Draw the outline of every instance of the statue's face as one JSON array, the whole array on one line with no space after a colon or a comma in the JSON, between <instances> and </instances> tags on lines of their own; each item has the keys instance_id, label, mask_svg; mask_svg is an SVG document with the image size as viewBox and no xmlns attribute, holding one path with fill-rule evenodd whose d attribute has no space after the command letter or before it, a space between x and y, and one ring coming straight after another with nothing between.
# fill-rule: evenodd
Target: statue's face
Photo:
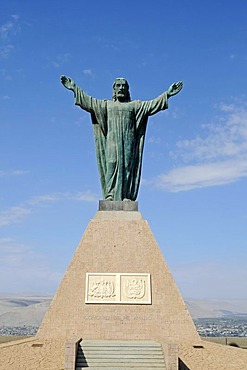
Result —
<instances>
[{"instance_id":1,"label":"statue's face","mask_svg":"<svg viewBox=\"0 0 247 370\"><path fill-rule=\"evenodd\" d=\"M123 102L128 101L128 84L126 80L122 79L117 79L115 82L114 86L114 90L116 98L118 101Z\"/></svg>"}]
</instances>

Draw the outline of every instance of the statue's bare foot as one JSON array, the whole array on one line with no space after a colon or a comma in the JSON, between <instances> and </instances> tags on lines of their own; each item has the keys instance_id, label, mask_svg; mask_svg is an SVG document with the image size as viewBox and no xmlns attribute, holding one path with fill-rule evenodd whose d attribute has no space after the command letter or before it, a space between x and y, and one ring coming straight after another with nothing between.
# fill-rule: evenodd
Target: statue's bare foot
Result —
<instances>
[{"instance_id":1,"label":"statue's bare foot","mask_svg":"<svg viewBox=\"0 0 247 370\"><path fill-rule=\"evenodd\" d=\"M106 197L105 200L109 201L113 201L113 199L112 195L110 195Z\"/></svg>"},{"instance_id":2,"label":"statue's bare foot","mask_svg":"<svg viewBox=\"0 0 247 370\"><path fill-rule=\"evenodd\" d=\"M124 198L123 201L127 201L130 202L131 200L132 199Z\"/></svg>"}]
</instances>

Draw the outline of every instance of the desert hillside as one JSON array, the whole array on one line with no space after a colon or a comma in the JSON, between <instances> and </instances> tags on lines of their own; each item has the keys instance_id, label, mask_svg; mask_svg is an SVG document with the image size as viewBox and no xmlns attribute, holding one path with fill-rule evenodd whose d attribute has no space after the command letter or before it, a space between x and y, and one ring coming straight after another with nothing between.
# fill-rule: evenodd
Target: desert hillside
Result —
<instances>
[{"instance_id":1,"label":"desert hillside","mask_svg":"<svg viewBox=\"0 0 247 370\"><path fill-rule=\"evenodd\" d=\"M52 299L52 296L30 295L15 295L1 294L0 292L0 326L23 326L21 325L39 326L47 310ZM187 307L193 319L202 318L216 318L230 316L240 316L247 315L247 300L193 300L185 300Z\"/></svg>"}]
</instances>

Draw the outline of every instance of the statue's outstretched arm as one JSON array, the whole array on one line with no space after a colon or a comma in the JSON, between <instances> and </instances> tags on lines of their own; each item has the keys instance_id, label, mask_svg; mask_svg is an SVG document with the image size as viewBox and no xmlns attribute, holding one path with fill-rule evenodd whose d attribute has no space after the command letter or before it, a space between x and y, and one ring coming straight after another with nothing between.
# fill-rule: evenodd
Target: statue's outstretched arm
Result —
<instances>
[{"instance_id":1,"label":"statue's outstretched arm","mask_svg":"<svg viewBox=\"0 0 247 370\"><path fill-rule=\"evenodd\" d=\"M75 83L70 77L67 77L63 75L60 78L61 82L64 86L65 87L70 90L74 91L75 89L76 84Z\"/></svg>"},{"instance_id":2,"label":"statue's outstretched arm","mask_svg":"<svg viewBox=\"0 0 247 370\"><path fill-rule=\"evenodd\" d=\"M182 90L183 86L183 82L182 81L178 81L180 82L174 83L168 88L167 92L167 96L168 98L177 94Z\"/></svg>"},{"instance_id":3,"label":"statue's outstretched arm","mask_svg":"<svg viewBox=\"0 0 247 370\"><path fill-rule=\"evenodd\" d=\"M93 105L92 107L92 103L94 100L94 104L97 100L97 99L92 98L85 93L80 87L76 85L74 81L69 77L62 75L60 79L62 84L64 85L64 87L74 92L74 97L75 101L74 101L76 105L80 106L80 107L88 112L92 113L94 109Z\"/></svg>"}]
</instances>

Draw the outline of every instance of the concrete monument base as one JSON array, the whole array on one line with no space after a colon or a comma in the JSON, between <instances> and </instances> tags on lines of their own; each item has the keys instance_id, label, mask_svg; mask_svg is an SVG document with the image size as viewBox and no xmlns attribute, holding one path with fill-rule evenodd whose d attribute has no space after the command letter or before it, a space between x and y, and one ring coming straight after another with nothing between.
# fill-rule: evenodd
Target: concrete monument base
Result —
<instances>
[{"instance_id":1,"label":"concrete monument base","mask_svg":"<svg viewBox=\"0 0 247 370\"><path fill-rule=\"evenodd\" d=\"M149 369L160 368L170 370L196 370L200 369L216 370L225 369L232 370L247 369L247 352L241 349L213 344L201 340L147 222L142 217L136 202L106 202L102 201L98 211L88 226L84 234L35 338L0 345L0 370L24 369L29 370L73 370L87 367L97 369L119 369L124 368ZM111 361L112 367L106 363L105 350L107 350L107 361ZM153 358L159 358L159 364L154 362ZM151 355L147 355L147 349Z\"/></svg>"},{"instance_id":2,"label":"concrete monument base","mask_svg":"<svg viewBox=\"0 0 247 370\"><path fill-rule=\"evenodd\" d=\"M138 341L156 341L162 344L167 364L170 369L177 369L178 347L177 342L185 342L198 345L200 339L192 320L160 251L148 224L137 210L138 202L119 202L101 201L98 212L88 226L38 332L37 336L39 340L56 338L68 340L72 338L83 338L83 340Z\"/></svg>"},{"instance_id":3,"label":"concrete monument base","mask_svg":"<svg viewBox=\"0 0 247 370\"><path fill-rule=\"evenodd\" d=\"M195 344L200 340L192 320L160 251L148 224L138 211L98 211L88 226L39 330L37 338L81 336L85 339L116 340L156 340L161 343L168 342L188 341ZM133 202L121 202L128 204Z\"/></svg>"}]
</instances>

